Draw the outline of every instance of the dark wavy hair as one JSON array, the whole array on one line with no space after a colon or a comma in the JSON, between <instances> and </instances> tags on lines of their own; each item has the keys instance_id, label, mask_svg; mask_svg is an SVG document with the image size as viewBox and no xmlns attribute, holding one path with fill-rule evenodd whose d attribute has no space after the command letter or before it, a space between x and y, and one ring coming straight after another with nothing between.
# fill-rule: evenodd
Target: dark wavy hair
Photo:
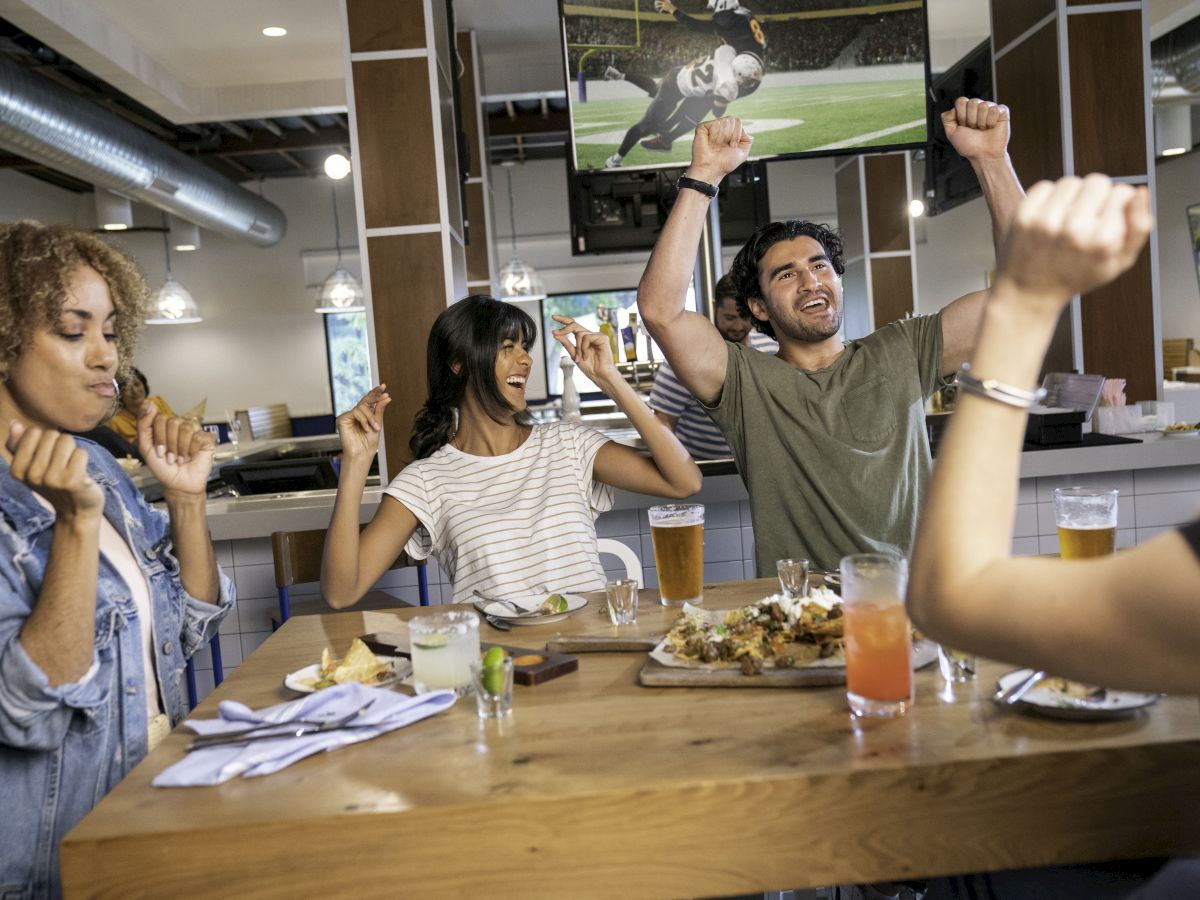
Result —
<instances>
[{"instance_id":1,"label":"dark wavy hair","mask_svg":"<svg viewBox=\"0 0 1200 900\"><path fill-rule=\"evenodd\" d=\"M427 458L447 443L452 436L454 410L460 407L468 388L491 419L500 422L513 413L513 407L506 401L496 383L495 364L501 344L506 340L521 340L530 349L538 335L534 320L520 308L485 295L472 295L453 304L438 316L431 330L427 345L427 365L428 399L416 415L409 445L415 459ZM517 421L527 425L531 418L522 413Z\"/></svg>"},{"instance_id":2,"label":"dark wavy hair","mask_svg":"<svg viewBox=\"0 0 1200 900\"><path fill-rule=\"evenodd\" d=\"M822 246L837 275L841 276L845 269L843 240L836 231L822 224L801 220L790 220L771 223L757 230L737 254L727 275L733 282L739 310L743 315L751 317L757 329L771 338L777 337L770 322L754 317L748 302L749 297L761 298L758 264L770 248L779 242L805 236L814 239Z\"/></svg>"}]
</instances>

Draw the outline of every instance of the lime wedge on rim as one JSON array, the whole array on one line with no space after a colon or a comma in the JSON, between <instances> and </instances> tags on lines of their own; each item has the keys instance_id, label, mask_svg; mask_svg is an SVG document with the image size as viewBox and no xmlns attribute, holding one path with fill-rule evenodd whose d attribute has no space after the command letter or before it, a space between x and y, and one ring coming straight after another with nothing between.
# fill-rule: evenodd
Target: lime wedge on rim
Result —
<instances>
[{"instance_id":1,"label":"lime wedge on rim","mask_svg":"<svg viewBox=\"0 0 1200 900\"><path fill-rule=\"evenodd\" d=\"M413 645L419 649L430 650L445 647L449 641L449 637L445 635L434 634L421 637L413 640Z\"/></svg>"}]
</instances>

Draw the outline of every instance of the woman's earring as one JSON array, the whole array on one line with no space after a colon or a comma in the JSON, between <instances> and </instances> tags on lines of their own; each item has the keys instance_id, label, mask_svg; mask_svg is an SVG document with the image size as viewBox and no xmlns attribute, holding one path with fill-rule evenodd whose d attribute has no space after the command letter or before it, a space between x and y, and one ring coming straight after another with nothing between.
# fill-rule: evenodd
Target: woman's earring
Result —
<instances>
[{"instance_id":1,"label":"woman's earring","mask_svg":"<svg viewBox=\"0 0 1200 900\"><path fill-rule=\"evenodd\" d=\"M452 421L450 439L456 436L459 429L460 419L459 412L456 407L451 407Z\"/></svg>"},{"instance_id":2,"label":"woman's earring","mask_svg":"<svg viewBox=\"0 0 1200 900\"><path fill-rule=\"evenodd\" d=\"M118 380L114 378L112 381L116 397L119 398L121 393L120 385Z\"/></svg>"}]
</instances>

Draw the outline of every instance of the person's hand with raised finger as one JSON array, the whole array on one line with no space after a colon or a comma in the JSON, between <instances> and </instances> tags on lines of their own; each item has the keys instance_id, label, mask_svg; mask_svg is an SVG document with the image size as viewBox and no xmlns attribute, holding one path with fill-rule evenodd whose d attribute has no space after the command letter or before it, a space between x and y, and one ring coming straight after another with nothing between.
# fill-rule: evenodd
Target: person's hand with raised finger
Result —
<instances>
[{"instance_id":1,"label":"person's hand with raised finger","mask_svg":"<svg viewBox=\"0 0 1200 900\"><path fill-rule=\"evenodd\" d=\"M661 13L672 15L674 14L677 8L675 4L672 0L655 0L654 5L655 10Z\"/></svg>"},{"instance_id":2,"label":"person's hand with raised finger","mask_svg":"<svg viewBox=\"0 0 1200 900\"><path fill-rule=\"evenodd\" d=\"M204 495L208 479L213 467L215 448L215 438L192 421L181 417L163 414L151 403L145 402L138 419L138 442L139 450L147 466L169 494Z\"/></svg>"},{"instance_id":3,"label":"person's hand with raised finger","mask_svg":"<svg viewBox=\"0 0 1200 900\"><path fill-rule=\"evenodd\" d=\"M350 410L338 417L336 424L342 447L343 461L370 461L378 451L384 411L391 400L384 383L373 388Z\"/></svg>"},{"instance_id":4,"label":"person's hand with raised finger","mask_svg":"<svg viewBox=\"0 0 1200 900\"><path fill-rule=\"evenodd\" d=\"M1007 106L984 100L959 97L952 108L942 113L941 118L948 140L959 154L969 160L1003 159L1006 154L1010 135L1010 112Z\"/></svg>"},{"instance_id":5,"label":"person's hand with raised finger","mask_svg":"<svg viewBox=\"0 0 1200 900\"><path fill-rule=\"evenodd\" d=\"M558 315L551 317L563 327L552 330L552 336L559 341L583 374L603 389L615 379L620 378L613 356L611 344L607 337L599 333L590 331L569 317Z\"/></svg>"},{"instance_id":6,"label":"person's hand with raised finger","mask_svg":"<svg viewBox=\"0 0 1200 900\"><path fill-rule=\"evenodd\" d=\"M71 435L52 430L29 427L13 419L9 426L5 444L12 456L10 474L43 497L53 507L59 522L83 522L98 528L104 505L103 489L87 472L87 452L79 447Z\"/></svg>"},{"instance_id":7,"label":"person's hand with raised finger","mask_svg":"<svg viewBox=\"0 0 1200 900\"><path fill-rule=\"evenodd\" d=\"M742 127L741 120L736 117L723 117L718 119L704 121L697 127L692 146L692 161L686 173L688 177L716 185L727 175L746 162L753 139Z\"/></svg>"}]
</instances>

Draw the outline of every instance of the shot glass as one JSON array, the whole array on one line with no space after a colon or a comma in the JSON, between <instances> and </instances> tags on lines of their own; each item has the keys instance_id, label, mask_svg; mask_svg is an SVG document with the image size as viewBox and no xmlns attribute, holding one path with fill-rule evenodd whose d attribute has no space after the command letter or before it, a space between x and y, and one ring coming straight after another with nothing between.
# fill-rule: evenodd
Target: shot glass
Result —
<instances>
[{"instance_id":1,"label":"shot glass","mask_svg":"<svg viewBox=\"0 0 1200 900\"><path fill-rule=\"evenodd\" d=\"M1053 494L1055 517L1059 540L1061 558L1065 560L1081 559L1109 555L1114 552L1118 509L1118 490L1109 488L1070 487L1054 489Z\"/></svg>"},{"instance_id":2,"label":"shot glass","mask_svg":"<svg viewBox=\"0 0 1200 900\"><path fill-rule=\"evenodd\" d=\"M978 660L976 655L939 644L937 648L939 667L943 679L949 683L965 683L973 680L976 674Z\"/></svg>"},{"instance_id":3,"label":"shot glass","mask_svg":"<svg viewBox=\"0 0 1200 900\"><path fill-rule=\"evenodd\" d=\"M606 585L607 607L611 623L615 625L622 625L635 624L637 620L638 600L638 586L636 581L629 579L608 581Z\"/></svg>"},{"instance_id":4,"label":"shot glass","mask_svg":"<svg viewBox=\"0 0 1200 900\"><path fill-rule=\"evenodd\" d=\"M782 559L777 561L777 570L782 592L788 598L803 598L808 596L808 577L810 564L807 559Z\"/></svg>"},{"instance_id":5,"label":"shot glass","mask_svg":"<svg viewBox=\"0 0 1200 900\"><path fill-rule=\"evenodd\" d=\"M911 628L903 602L907 579L907 560L890 554L859 554L842 558L840 566L844 614L847 690L848 701L852 714L857 717L890 718L904 715L912 702L913 688Z\"/></svg>"},{"instance_id":6,"label":"shot glass","mask_svg":"<svg viewBox=\"0 0 1200 900\"><path fill-rule=\"evenodd\" d=\"M487 719L508 717L512 712L513 686L513 661L511 657L505 657L500 663L485 666L480 658L470 662L470 674L477 706L477 713L480 718Z\"/></svg>"}]
</instances>

